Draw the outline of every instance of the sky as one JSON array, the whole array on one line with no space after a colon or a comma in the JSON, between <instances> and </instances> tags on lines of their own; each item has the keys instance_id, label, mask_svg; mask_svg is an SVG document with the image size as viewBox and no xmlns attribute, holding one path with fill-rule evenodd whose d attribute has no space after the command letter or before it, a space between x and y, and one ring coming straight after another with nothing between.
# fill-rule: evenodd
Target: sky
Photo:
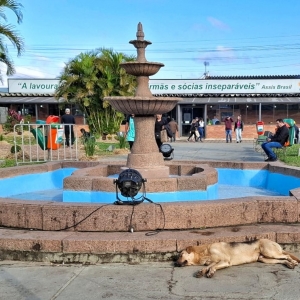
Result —
<instances>
[{"instance_id":1,"label":"sky","mask_svg":"<svg viewBox=\"0 0 300 300\"><path fill-rule=\"evenodd\" d=\"M146 59L151 62L159 62L165 65L156 75L149 77L155 79L200 79L206 71L212 76L290 75L300 74L300 15L300 0L216 0L212 1L202 0L53 0L18 0L23 6L23 22L17 25L15 15L9 11L5 11L8 21L23 38L25 43L25 52L19 57L11 44L7 41L7 47L16 69L16 74L10 78L42 78L51 79L59 77L65 64L82 52L86 52L100 48L110 48L117 52L122 52L128 55L136 55L136 49L128 41L136 39L137 23L142 22L146 40L153 42L146 49ZM7 77L3 76L2 87L7 86ZM2 75L6 72L2 65Z\"/></svg>"}]
</instances>

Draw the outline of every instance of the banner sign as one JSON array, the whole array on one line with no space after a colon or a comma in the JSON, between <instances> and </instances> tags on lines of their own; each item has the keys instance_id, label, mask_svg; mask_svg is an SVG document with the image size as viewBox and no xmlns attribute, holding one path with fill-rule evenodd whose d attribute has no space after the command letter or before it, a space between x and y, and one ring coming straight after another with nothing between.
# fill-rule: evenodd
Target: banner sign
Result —
<instances>
[{"instance_id":1,"label":"banner sign","mask_svg":"<svg viewBox=\"0 0 300 300\"><path fill-rule=\"evenodd\" d=\"M8 79L8 91L9 93L40 94L54 94L54 93L58 86L59 80L57 79Z\"/></svg>"},{"instance_id":2,"label":"banner sign","mask_svg":"<svg viewBox=\"0 0 300 300\"><path fill-rule=\"evenodd\" d=\"M300 93L300 79L223 79L213 80L189 79L185 80L167 79L149 79L149 87L152 94L241 94L261 94L276 93L280 94L291 93ZM53 94L57 88L59 83L59 79L8 79L8 83L9 93L47 94Z\"/></svg>"},{"instance_id":3,"label":"banner sign","mask_svg":"<svg viewBox=\"0 0 300 300\"><path fill-rule=\"evenodd\" d=\"M203 80L199 79L195 80L154 80L155 79L149 81L149 86L152 94L234 94L239 93L248 94L277 93L281 94L286 93L300 93L300 79L233 79Z\"/></svg>"}]
</instances>

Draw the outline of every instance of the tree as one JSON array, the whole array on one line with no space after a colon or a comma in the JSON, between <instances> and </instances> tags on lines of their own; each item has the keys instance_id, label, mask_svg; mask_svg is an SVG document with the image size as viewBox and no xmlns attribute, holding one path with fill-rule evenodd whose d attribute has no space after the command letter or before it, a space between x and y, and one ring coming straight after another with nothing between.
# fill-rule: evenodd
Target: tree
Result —
<instances>
[{"instance_id":1,"label":"tree","mask_svg":"<svg viewBox=\"0 0 300 300\"><path fill-rule=\"evenodd\" d=\"M14 29L15 29L15 26L8 24L3 24L8 21L5 13L5 9L10 9L16 15L18 24L22 23L23 15L21 11L22 4L17 2L13 0L0 0L0 62L4 63L7 67L6 75L13 75L15 72L13 61L10 59L5 41L7 38L17 50L18 55L20 56L24 49L24 45L23 40Z\"/></svg>"},{"instance_id":2,"label":"tree","mask_svg":"<svg viewBox=\"0 0 300 300\"><path fill-rule=\"evenodd\" d=\"M120 67L120 63L134 60L134 57L126 55L122 53L116 53L111 49L100 48L96 50L80 54L67 63L59 79L59 84L54 96L58 99L62 97L67 102L77 104L85 115L91 131L95 134L112 133L116 133L119 129L120 123L125 118L123 114L114 110L109 103L102 100L106 96L128 96L133 95L136 85L135 77L127 74L124 69Z\"/></svg>"}]
</instances>

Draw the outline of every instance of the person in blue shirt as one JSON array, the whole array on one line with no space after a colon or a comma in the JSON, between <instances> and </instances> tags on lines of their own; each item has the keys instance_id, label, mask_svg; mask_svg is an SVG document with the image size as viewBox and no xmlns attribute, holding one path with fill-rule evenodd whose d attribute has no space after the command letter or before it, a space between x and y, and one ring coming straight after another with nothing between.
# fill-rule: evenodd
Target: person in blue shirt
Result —
<instances>
[{"instance_id":1,"label":"person in blue shirt","mask_svg":"<svg viewBox=\"0 0 300 300\"><path fill-rule=\"evenodd\" d=\"M126 140L128 141L131 151L135 138L135 128L134 119L135 115L133 114L132 114L127 117L127 118L125 126L126 136Z\"/></svg>"}]
</instances>

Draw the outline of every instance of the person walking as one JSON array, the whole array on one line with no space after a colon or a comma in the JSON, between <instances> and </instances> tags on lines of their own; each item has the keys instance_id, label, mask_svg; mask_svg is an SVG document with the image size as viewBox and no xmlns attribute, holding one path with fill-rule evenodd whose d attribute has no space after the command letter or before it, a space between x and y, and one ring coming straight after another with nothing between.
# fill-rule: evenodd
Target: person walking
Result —
<instances>
[{"instance_id":1,"label":"person walking","mask_svg":"<svg viewBox=\"0 0 300 300\"><path fill-rule=\"evenodd\" d=\"M171 142L174 141L175 143L176 139L176 134L178 131L178 125L174 118L173 117L169 123L168 123L172 132L173 136L171 138Z\"/></svg>"},{"instance_id":2,"label":"person walking","mask_svg":"<svg viewBox=\"0 0 300 300\"><path fill-rule=\"evenodd\" d=\"M223 120L225 123L225 130L226 138L226 142L227 144L230 140L230 144L232 141L232 123L234 122L232 118L228 116Z\"/></svg>"},{"instance_id":3,"label":"person walking","mask_svg":"<svg viewBox=\"0 0 300 300\"><path fill-rule=\"evenodd\" d=\"M67 108L65 109L65 113L61 118L61 123L64 124L65 124L64 127L65 141L66 147L73 146L75 140L74 135L73 124L75 124L75 119L73 115L71 113L69 108Z\"/></svg>"},{"instance_id":4,"label":"person walking","mask_svg":"<svg viewBox=\"0 0 300 300\"><path fill-rule=\"evenodd\" d=\"M135 138L135 126L134 119L135 115L133 114L132 114L127 117L127 118L125 126L126 138L129 144L130 150L131 151Z\"/></svg>"},{"instance_id":5,"label":"person walking","mask_svg":"<svg viewBox=\"0 0 300 300\"><path fill-rule=\"evenodd\" d=\"M203 119L204 118L200 118L198 124L199 124L198 128L199 134L199 138L197 138L201 141L199 142L203 142L204 136L204 131L205 123Z\"/></svg>"},{"instance_id":6,"label":"person walking","mask_svg":"<svg viewBox=\"0 0 300 300\"><path fill-rule=\"evenodd\" d=\"M241 120L241 116L238 116L236 122L234 124L234 130L236 134L236 141L237 143L241 143L242 141L242 133L244 125L243 121Z\"/></svg>"},{"instance_id":7,"label":"person walking","mask_svg":"<svg viewBox=\"0 0 300 300\"><path fill-rule=\"evenodd\" d=\"M262 145L261 146L267 156L267 160L266 158L265 161L277 161L277 157L275 153L273 152L272 148L282 148L288 140L289 138L289 130L283 120L284 119L277 119L276 122L276 133L268 138L266 142L262 143Z\"/></svg>"},{"instance_id":8,"label":"person walking","mask_svg":"<svg viewBox=\"0 0 300 300\"><path fill-rule=\"evenodd\" d=\"M194 140L193 140L194 142L197 141L196 130L198 131L198 121L197 123L196 119L193 119L191 123L190 130L190 134L187 140L187 142L189 142L191 137L194 136Z\"/></svg>"}]
</instances>

